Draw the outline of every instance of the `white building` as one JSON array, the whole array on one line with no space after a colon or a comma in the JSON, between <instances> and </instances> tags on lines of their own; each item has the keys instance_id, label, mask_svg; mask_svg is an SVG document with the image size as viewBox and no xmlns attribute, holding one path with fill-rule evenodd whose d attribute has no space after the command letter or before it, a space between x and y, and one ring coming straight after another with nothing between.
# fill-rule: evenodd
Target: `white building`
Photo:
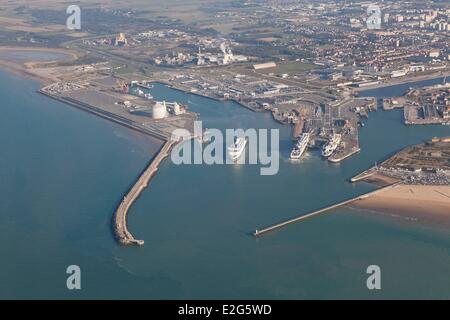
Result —
<instances>
[{"instance_id":1,"label":"white building","mask_svg":"<svg viewBox=\"0 0 450 320\"><path fill-rule=\"evenodd\" d=\"M255 70L258 70L270 68L274 68L276 67L276 63L274 62L267 62L269 63L254 64L253 67Z\"/></svg>"},{"instance_id":2,"label":"white building","mask_svg":"<svg viewBox=\"0 0 450 320\"><path fill-rule=\"evenodd\" d=\"M161 119L167 117L168 115L167 109L165 101L163 102L159 102L158 100L153 107L152 111L152 115L153 119Z\"/></svg>"}]
</instances>

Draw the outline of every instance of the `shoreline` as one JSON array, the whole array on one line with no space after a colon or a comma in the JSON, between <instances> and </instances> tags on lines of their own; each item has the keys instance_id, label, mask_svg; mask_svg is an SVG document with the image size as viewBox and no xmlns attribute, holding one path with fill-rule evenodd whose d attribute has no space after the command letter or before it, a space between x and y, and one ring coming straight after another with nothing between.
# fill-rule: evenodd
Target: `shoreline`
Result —
<instances>
[{"instance_id":1,"label":"shoreline","mask_svg":"<svg viewBox=\"0 0 450 320\"><path fill-rule=\"evenodd\" d=\"M18 76L25 79L30 79L39 82L40 85L45 86L50 84L54 82L52 79L44 77L32 72L33 67L39 64L44 64L53 63L61 61L72 61L76 60L79 56L75 52L62 48L27 47L0 46L0 58L2 52L20 51L25 52L35 52L58 53L64 54L71 57L69 59L65 59L35 60L31 60L19 61L12 59L0 59L0 68L5 70Z\"/></svg>"},{"instance_id":2,"label":"shoreline","mask_svg":"<svg viewBox=\"0 0 450 320\"><path fill-rule=\"evenodd\" d=\"M359 208L383 214L387 214L394 217L398 216L410 218L416 220L450 224L450 186L442 185L406 185L402 184L395 188L383 191L369 197L353 203L349 207Z\"/></svg>"},{"instance_id":3,"label":"shoreline","mask_svg":"<svg viewBox=\"0 0 450 320\"><path fill-rule=\"evenodd\" d=\"M64 60L34 61L30 60L22 63L5 60L0 60L0 69L15 75L23 79L36 81L42 86L34 92L44 95L49 98L56 100L65 104L66 105L71 106L122 126L130 130L139 132L140 133L151 137L158 140L163 144L168 140L168 137L161 135L157 133L148 131L142 128L137 127L120 120L112 118L95 110L95 107L89 106L84 106L80 103L76 103L48 93L42 90L42 89L55 82L53 79L44 77L29 71L33 69L28 66L37 63L52 63ZM16 47L0 47L0 56L2 50L11 51L30 51L53 52L58 52L70 55L74 58L78 57L75 53L66 51L65 49L51 48L32 48L28 47L24 48Z\"/></svg>"},{"instance_id":4,"label":"shoreline","mask_svg":"<svg viewBox=\"0 0 450 320\"><path fill-rule=\"evenodd\" d=\"M39 76L36 74L29 72L25 66L16 63L0 60L0 69L15 75L25 80L32 80L38 82L41 86L45 86L50 85L53 81L50 79L43 77Z\"/></svg>"}]
</instances>

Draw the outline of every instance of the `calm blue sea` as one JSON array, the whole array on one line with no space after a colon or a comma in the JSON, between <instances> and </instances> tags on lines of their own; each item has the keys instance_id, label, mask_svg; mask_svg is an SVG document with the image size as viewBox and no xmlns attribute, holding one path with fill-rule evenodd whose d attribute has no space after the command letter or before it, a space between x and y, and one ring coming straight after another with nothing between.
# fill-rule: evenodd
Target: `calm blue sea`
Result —
<instances>
[{"instance_id":1,"label":"calm blue sea","mask_svg":"<svg viewBox=\"0 0 450 320\"><path fill-rule=\"evenodd\" d=\"M258 166L208 165L175 165L165 160L150 185L131 209L129 216L129 230L139 239L145 239L144 247L121 247L113 238L111 220L115 207L158 148L159 142L35 93L40 84L0 71L0 235L0 298L69 298L143 298L206 299L255 298L294 299L365 298L450 298L450 229L353 209L340 209L255 239L248 234L255 229L375 189L367 183L349 184L349 178L408 145L450 134L449 126L406 127L402 123L402 110L371 112L365 127L360 129L362 152L340 164L331 164L321 159L317 151L310 151L299 164L287 160L291 145L289 128L275 123L269 114L252 112L232 102L218 102L157 85L150 91L157 99L187 103L192 111L198 112L206 127L233 128L237 127L278 128L280 132L281 157L279 175L261 177ZM80 265L82 272L82 290L69 292L66 287L66 267L73 264ZM372 264L380 265L382 272L382 290L374 292L366 288L366 267ZM364 94L380 96L399 95L407 88L401 85L393 88L374 90Z\"/></svg>"}]
</instances>

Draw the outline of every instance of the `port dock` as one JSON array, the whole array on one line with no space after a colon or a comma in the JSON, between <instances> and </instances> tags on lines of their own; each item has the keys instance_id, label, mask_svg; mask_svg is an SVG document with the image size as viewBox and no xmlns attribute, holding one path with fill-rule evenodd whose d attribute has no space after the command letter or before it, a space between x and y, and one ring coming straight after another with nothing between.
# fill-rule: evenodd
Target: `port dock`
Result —
<instances>
[{"instance_id":1,"label":"port dock","mask_svg":"<svg viewBox=\"0 0 450 320\"><path fill-rule=\"evenodd\" d=\"M78 101L75 99L68 97L59 96L55 94L48 93L43 89L37 90L37 92L46 96L53 99L69 105L86 112L90 113L128 128L164 141L168 139L170 136L157 131L150 128L146 128L135 121L126 118L120 115L107 111L84 102Z\"/></svg>"},{"instance_id":2,"label":"port dock","mask_svg":"<svg viewBox=\"0 0 450 320\"><path fill-rule=\"evenodd\" d=\"M142 192L148 185L151 179L154 175L163 159L167 157L176 141L168 140L163 146L141 175L122 200L115 213L114 219L116 236L119 242L124 245L130 245L135 244L140 245L144 245L144 240L136 240L127 228L127 215L130 208Z\"/></svg>"},{"instance_id":3,"label":"port dock","mask_svg":"<svg viewBox=\"0 0 450 320\"><path fill-rule=\"evenodd\" d=\"M346 205L358 200L360 200L376 194L383 191L394 188L402 182L397 182L387 186L370 192L365 194L360 195L350 199L322 208L306 214L272 225L259 230L257 229L253 234L254 237L259 237L264 235L269 232L276 230L291 224L305 220L323 213Z\"/></svg>"}]
</instances>

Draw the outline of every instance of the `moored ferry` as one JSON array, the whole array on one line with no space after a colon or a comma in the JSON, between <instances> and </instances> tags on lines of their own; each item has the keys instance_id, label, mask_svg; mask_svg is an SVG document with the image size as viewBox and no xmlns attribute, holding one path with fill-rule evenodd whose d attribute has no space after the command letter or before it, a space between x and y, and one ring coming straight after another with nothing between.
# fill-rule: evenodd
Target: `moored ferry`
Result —
<instances>
[{"instance_id":1,"label":"moored ferry","mask_svg":"<svg viewBox=\"0 0 450 320\"><path fill-rule=\"evenodd\" d=\"M323 147L322 152L322 156L327 157L331 156L335 150L336 150L339 145L341 141L341 135L339 134L333 134L329 142Z\"/></svg>"},{"instance_id":2,"label":"moored ferry","mask_svg":"<svg viewBox=\"0 0 450 320\"><path fill-rule=\"evenodd\" d=\"M307 147L310 139L310 134L308 133L303 133L299 139L291 152L290 157L292 159L300 159Z\"/></svg>"}]
</instances>

